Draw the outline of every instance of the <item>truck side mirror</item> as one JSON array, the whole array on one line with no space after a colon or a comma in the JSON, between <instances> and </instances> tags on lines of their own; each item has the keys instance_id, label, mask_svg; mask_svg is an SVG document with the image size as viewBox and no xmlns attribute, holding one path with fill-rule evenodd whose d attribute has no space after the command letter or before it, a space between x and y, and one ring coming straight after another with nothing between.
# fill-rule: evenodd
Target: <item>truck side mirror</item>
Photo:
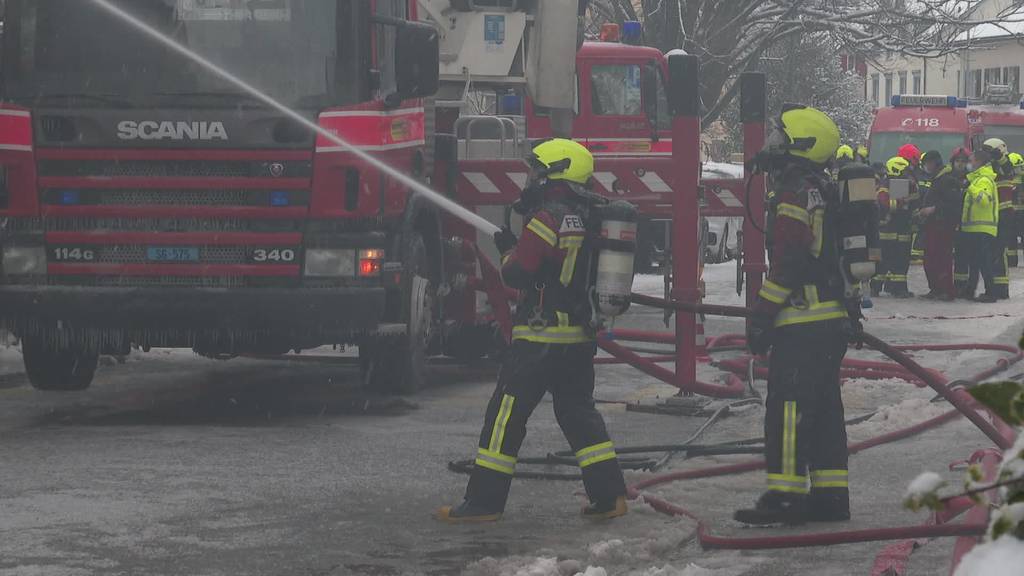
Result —
<instances>
[{"instance_id":1,"label":"truck side mirror","mask_svg":"<svg viewBox=\"0 0 1024 576\"><path fill-rule=\"evenodd\" d=\"M432 25L412 22L405 22L398 28L396 36L395 57L397 92L396 97L400 99L423 97L435 94L439 85L439 35Z\"/></svg>"},{"instance_id":2,"label":"truck side mirror","mask_svg":"<svg viewBox=\"0 0 1024 576\"><path fill-rule=\"evenodd\" d=\"M658 103L658 68L652 63L648 63L643 66L641 74L641 98L645 115L652 134L652 141L658 141L658 118L659 114Z\"/></svg>"}]
</instances>

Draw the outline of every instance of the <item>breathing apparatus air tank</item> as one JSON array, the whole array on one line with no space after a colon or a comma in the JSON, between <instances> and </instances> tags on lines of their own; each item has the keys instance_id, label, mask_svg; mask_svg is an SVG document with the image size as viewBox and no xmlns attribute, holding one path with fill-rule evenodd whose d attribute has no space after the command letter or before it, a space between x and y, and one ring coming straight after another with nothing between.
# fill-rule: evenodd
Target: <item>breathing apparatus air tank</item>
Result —
<instances>
[{"instance_id":1,"label":"breathing apparatus air tank","mask_svg":"<svg viewBox=\"0 0 1024 576\"><path fill-rule=\"evenodd\" d=\"M861 287L863 282L868 281L875 275L876 265L881 259L877 221L877 196L875 174L871 167L858 163L852 163L843 167L838 174L839 199L838 216L840 264L845 281L845 296L849 299L860 299L862 291Z\"/></svg>"},{"instance_id":2,"label":"breathing apparatus air tank","mask_svg":"<svg viewBox=\"0 0 1024 576\"><path fill-rule=\"evenodd\" d=\"M591 299L595 315L605 318L611 318L622 314L628 310L634 274L638 212L635 206L625 201L615 201L610 203L593 207L593 213L600 226L600 235L594 239L594 249L596 253L596 271Z\"/></svg>"}]
</instances>

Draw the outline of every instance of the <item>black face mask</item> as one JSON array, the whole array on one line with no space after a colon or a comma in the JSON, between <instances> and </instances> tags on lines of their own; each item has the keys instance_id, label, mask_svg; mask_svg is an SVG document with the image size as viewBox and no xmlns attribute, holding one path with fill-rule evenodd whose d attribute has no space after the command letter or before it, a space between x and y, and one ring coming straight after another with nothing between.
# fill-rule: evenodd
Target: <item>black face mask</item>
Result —
<instances>
[{"instance_id":1,"label":"black face mask","mask_svg":"<svg viewBox=\"0 0 1024 576\"><path fill-rule=\"evenodd\" d=\"M544 184L543 180L530 180L520 194L520 198L513 203L512 208L518 214L524 216L536 211L542 205L544 194L543 188Z\"/></svg>"}]
</instances>

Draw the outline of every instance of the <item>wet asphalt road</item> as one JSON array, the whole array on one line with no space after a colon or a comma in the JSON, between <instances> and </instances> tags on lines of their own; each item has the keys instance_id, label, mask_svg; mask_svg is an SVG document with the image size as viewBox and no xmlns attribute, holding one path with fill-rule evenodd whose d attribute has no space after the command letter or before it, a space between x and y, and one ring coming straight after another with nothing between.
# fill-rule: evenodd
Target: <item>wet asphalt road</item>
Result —
<instances>
[{"instance_id":1,"label":"wet asphalt road","mask_svg":"<svg viewBox=\"0 0 1024 576\"><path fill-rule=\"evenodd\" d=\"M636 504L629 516L611 523L588 523L577 517L583 491L577 482L523 481L516 483L505 519L495 526L441 527L429 517L438 506L460 500L465 478L448 471L446 463L473 455L483 408L493 388L494 366L431 368L431 388L408 400L376 397L361 390L356 367L344 363L245 359L221 362L198 358L187 352L155 351L103 366L92 389L75 395L34 392L22 376L17 349L0 350L0 576L183 575L249 575L560 574L539 569L538 557L558 557L564 575L591 565L605 567L609 574L638 574L669 565L681 571L691 561L723 575L866 574L882 544L867 544L826 549L745 553L705 552L693 544L694 524L657 515ZM832 529L920 523L923 519L899 508L903 488L921 469L938 469L987 442L963 421L939 429L925 441L907 441L874 450L853 460L855 521ZM759 473L671 486L660 493L698 509L722 534L757 535L765 531L740 529L727 519L734 508L750 503L763 484ZM700 426L704 419L629 412L621 404L601 404L618 445L680 442ZM625 367L599 369L598 397L606 400L650 402L672 390ZM541 455L566 448L547 399L536 412L522 455ZM708 432L708 442L758 435L762 411L756 407L722 421ZM912 575L946 571L949 541L927 546L914 557ZM878 404L899 402L906 388L883 388L847 412L852 415ZM660 312L636 310L626 323L654 328L661 324ZM735 320L710 321L708 333L736 332L742 328ZM965 373L991 364L992 356L964 356ZM893 323L891 329L911 340L922 338ZM1020 334L1018 319L998 338ZM874 331L885 334L887 325L876 323Z\"/></svg>"}]
</instances>

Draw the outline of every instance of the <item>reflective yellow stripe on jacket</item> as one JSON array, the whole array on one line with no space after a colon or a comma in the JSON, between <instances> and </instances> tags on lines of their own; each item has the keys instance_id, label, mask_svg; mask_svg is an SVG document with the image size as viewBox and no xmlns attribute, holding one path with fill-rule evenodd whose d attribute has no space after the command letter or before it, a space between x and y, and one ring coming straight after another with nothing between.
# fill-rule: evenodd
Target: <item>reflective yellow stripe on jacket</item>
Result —
<instances>
[{"instance_id":1,"label":"reflective yellow stripe on jacket","mask_svg":"<svg viewBox=\"0 0 1024 576\"><path fill-rule=\"evenodd\" d=\"M832 300L823 302L819 300L817 287L813 285L804 285L805 303L798 307L791 305L784 308L776 315L774 325L778 327L839 319L849 317L845 307L840 301Z\"/></svg>"},{"instance_id":2,"label":"reflective yellow stripe on jacket","mask_svg":"<svg viewBox=\"0 0 1024 576\"><path fill-rule=\"evenodd\" d=\"M560 326L548 327L536 331L529 326L520 325L513 327L512 339L541 343L560 344L571 344L591 342L595 339L581 326Z\"/></svg>"}]
</instances>

